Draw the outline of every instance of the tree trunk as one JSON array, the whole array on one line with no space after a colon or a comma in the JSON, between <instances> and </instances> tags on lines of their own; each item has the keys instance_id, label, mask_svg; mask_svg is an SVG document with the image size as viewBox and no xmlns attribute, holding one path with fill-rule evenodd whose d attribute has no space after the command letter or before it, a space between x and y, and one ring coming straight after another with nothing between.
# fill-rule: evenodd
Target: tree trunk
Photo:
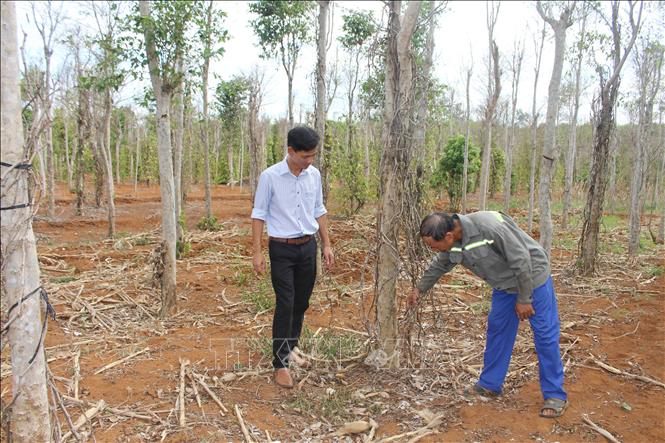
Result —
<instances>
[{"instance_id":1,"label":"tree trunk","mask_svg":"<svg viewBox=\"0 0 665 443\"><path fill-rule=\"evenodd\" d=\"M326 71L326 41L328 33L328 17L330 6L330 0L318 0L319 8L317 38L317 58L316 81L316 98L315 121L315 128L320 137L320 142L317 157L316 165L320 172L321 176L324 204L327 200L328 192L327 159L325 138L326 126L326 89L325 85Z\"/></svg>"},{"instance_id":2,"label":"tree trunk","mask_svg":"<svg viewBox=\"0 0 665 443\"><path fill-rule=\"evenodd\" d=\"M11 435L6 435L7 441L28 442L51 442L51 431L46 374L46 367L41 320L40 272L32 223L32 206L3 211L0 219L2 258L1 262L3 305L8 306L7 339L9 344L12 373L12 411L3 411L3 415L11 415ZM1 25L2 33L0 58L2 62L0 111L1 115L0 146L3 161L14 165L29 161L29 154L24 151L19 69L15 2L3 1L1 5ZM29 203L29 174L23 169L3 167L1 184L2 208Z\"/></svg>"},{"instance_id":3,"label":"tree trunk","mask_svg":"<svg viewBox=\"0 0 665 443\"><path fill-rule=\"evenodd\" d=\"M90 92L81 84L80 79L82 73L79 66L77 69L79 79L77 86L78 90L77 136L77 154L75 174L76 190L76 215L81 217L84 200L84 177L85 173L83 160L85 144L89 141L90 132L89 127L90 122L89 117L89 110ZM77 66L78 64L78 54L77 56Z\"/></svg>"},{"instance_id":4,"label":"tree trunk","mask_svg":"<svg viewBox=\"0 0 665 443\"><path fill-rule=\"evenodd\" d=\"M208 90L209 72L210 56L208 56L211 43L209 38L204 43L207 50L204 53L204 60L202 72L203 119L201 125L201 129L203 136L203 144L202 148L204 152L204 184L205 206L205 217L212 218L211 187L210 168L209 151L210 153L209 139L209 117ZM210 0L207 11L207 25L209 31L212 26L212 14L213 2ZM210 33L206 34L210 37Z\"/></svg>"},{"instance_id":5,"label":"tree trunk","mask_svg":"<svg viewBox=\"0 0 665 443\"><path fill-rule=\"evenodd\" d=\"M510 208L510 203L512 187L512 171L513 155L515 148L515 125L516 109L519 87L519 83L524 52L524 46L517 44L515 50L511 66L512 76L511 101L510 138L507 145L505 163L504 194L504 212L508 213Z\"/></svg>"},{"instance_id":6,"label":"tree trunk","mask_svg":"<svg viewBox=\"0 0 665 443\"><path fill-rule=\"evenodd\" d=\"M541 4L537 3L539 13L552 28L554 32L555 46L553 68L548 90L548 101L545 124L543 151L540 167L539 196L540 236L540 243L549 256L551 249L553 230L550 203L550 192L552 176L557 155L556 144L556 123L560 98L560 87L566 41L566 29L572 25L571 15L574 7L574 3L563 10L558 21L545 15L541 8Z\"/></svg>"},{"instance_id":7,"label":"tree trunk","mask_svg":"<svg viewBox=\"0 0 665 443\"><path fill-rule=\"evenodd\" d=\"M183 227L180 222L180 218L183 212L182 205L182 170L184 123L184 95L185 67L181 58L176 63L176 68L179 74L179 83L176 87L175 92L175 120L173 161L174 165L173 171L174 177L175 207L174 212L176 219L176 223L177 241L183 242Z\"/></svg>"},{"instance_id":8,"label":"tree trunk","mask_svg":"<svg viewBox=\"0 0 665 443\"><path fill-rule=\"evenodd\" d=\"M65 154L65 158L67 169L67 178L68 190L71 190L73 184L72 179L73 175L72 174L73 152L70 157L70 150L69 137L67 117L65 112L63 112L64 141Z\"/></svg>"},{"instance_id":9,"label":"tree trunk","mask_svg":"<svg viewBox=\"0 0 665 443\"><path fill-rule=\"evenodd\" d=\"M248 106L249 110L248 121L249 148L250 152L250 186L253 203L261 172L266 168L266 159L265 148L261 140L261 132L259 120L259 115L261 103L261 80L257 73L253 79L252 79Z\"/></svg>"},{"instance_id":10,"label":"tree trunk","mask_svg":"<svg viewBox=\"0 0 665 443\"><path fill-rule=\"evenodd\" d=\"M233 145L229 134L229 139L227 142L227 160L229 176L229 182L233 188L235 183L234 164L234 152Z\"/></svg>"},{"instance_id":11,"label":"tree trunk","mask_svg":"<svg viewBox=\"0 0 665 443\"><path fill-rule=\"evenodd\" d=\"M579 243L579 264L580 272L584 275L590 275L595 273L599 230L607 184L607 167L610 138L614 129L615 122L614 110L619 91L620 73L626 59L634 44L641 21L642 4L640 4L638 21L634 22L634 4L630 3L630 21L632 33L630 41L621 56L621 41L619 19L619 1L612 2L612 19L611 26L613 42L613 52L614 64L609 79L601 76L601 86L597 105L600 109L595 111L594 119L595 133L593 143L593 161L590 176L590 184L585 207L582 233Z\"/></svg>"},{"instance_id":12,"label":"tree trunk","mask_svg":"<svg viewBox=\"0 0 665 443\"><path fill-rule=\"evenodd\" d=\"M242 119L239 123L240 127L240 154L239 175L240 191L242 191L243 187L244 160L244 153L245 149L244 144L244 137L243 124Z\"/></svg>"},{"instance_id":13,"label":"tree trunk","mask_svg":"<svg viewBox=\"0 0 665 443\"><path fill-rule=\"evenodd\" d=\"M580 39L578 46L577 63L575 69L575 81L573 110L571 118L569 140L569 148L566 153L565 164L565 176L562 217L561 226L563 230L568 230L569 215L572 197L572 190L574 178L575 162L577 147L577 123L581 90L580 86L581 80L581 74L585 44L585 34L587 17L585 13L582 19Z\"/></svg>"},{"instance_id":14,"label":"tree trunk","mask_svg":"<svg viewBox=\"0 0 665 443\"><path fill-rule=\"evenodd\" d=\"M164 318L172 314L176 306L176 230L174 181L169 108L171 100L170 94L164 86L154 39L154 32L149 20L144 20L144 34L151 81L157 104L156 110L158 155L162 209L162 233L161 258L163 262L163 271L161 277L161 302L160 317ZM145 19L150 16L149 2L140 0L139 5L141 16Z\"/></svg>"},{"instance_id":15,"label":"tree trunk","mask_svg":"<svg viewBox=\"0 0 665 443\"><path fill-rule=\"evenodd\" d=\"M111 92L108 87L105 92L104 101L103 137L103 142L100 148L101 154L105 169L104 177L106 182L107 202L108 237L112 239L115 235L115 207L114 200L115 196L114 185L113 169L111 157L111 129L112 99Z\"/></svg>"},{"instance_id":16,"label":"tree trunk","mask_svg":"<svg viewBox=\"0 0 665 443\"><path fill-rule=\"evenodd\" d=\"M480 181L479 202L480 210L485 210L487 205L487 193L488 193L491 162L492 134L492 127L496 106L501 92L499 56L498 47L493 38L493 32L498 16L498 6L496 10L493 2L491 8L487 10L487 21L489 46L488 65L487 103L485 110L485 144L482 155Z\"/></svg>"},{"instance_id":17,"label":"tree trunk","mask_svg":"<svg viewBox=\"0 0 665 443\"><path fill-rule=\"evenodd\" d=\"M467 200L468 178L468 165L469 161L468 154L469 150L470 128L470 81L472 76L473 66L471 64L466 73L466 116L465 118L466 122L465 141L463 166L462 189L462 212L464 215L467 211Z\"/></svg>"},{"instance_id":18,"label":"tree trunk","mask_svg":"<svg viewBox=\"0 0 665 443\"><path fill-rule=\"evenodd\" d=\"M401 1L393 1L388 6L390 10L387 42L385 117L385 146L381 160L381 171L377 219L378 243L376 271L376 317L378 325L379 348L384 354L386 366L394 368L400 364L397 343L397 306L396 287L399 269L398 239L401 213L404 204L402 188L408 178L413 132L414 102L413 58L411 50L411 41L421 6L420 2L409 2L401 21L400 16Z\"/></svg>"},{"instance_id":19,"label":"tree trunk","mask_svg":"<svg viewBox=\"0 0 665 443\"><path fill-rule=\"evenodd\" d=\"M536 45L536 66L534 70L535 74L533 91L532 106L531 144L530 157L529 199L528 218L528 232L531 234L533 230L533 220L535 201L535 187L536 165L537 141L538 116L537 111L537 88L541 63L542 59L542 54L546 32L546 24L544 24L541 34L540 43Z\"/></svg>"},{"instance_id":20,"label":"tree trunk","mask_svg":"<svg viewBox=\"0 0 665 443\"><path fill-rule=\"evenodd\" d=\"M634 166L630 189L631 195L629 225L629 241L628 254L635 257L639 251L639 240L641 225L641 216L642 210L641 197L645 179L645 171L646 151L652 124L654 102L659 89L663 57L662 48L656 53L647 42L641 52L636 54L639 88L640 95L638 101L638 107L639 121L637 143L633 165Z\"/></svg>"},{"instance_id":21,"label":"tree trunk","mask_svg":"<svg viewBox=\"0 0 665 443\"><path fill-rule=\"evenodd\" d=\"M141 129L140 124L137 120L136 137L136 154L134 176L134 193L136 196L138 185L139 172L141 153Z\"/></svg>"},{"instance_id":22,"label":"tree trunk","mask_svg":"<svg viewBox=\"0 0 665 443\"><path fill-rule=\"evenodd\" d=\"M118 114L117 121L117 133L115 143L115 166L116 184L120 184L121 180L120 171L120 156L121 144L123 135L123 131L121 121L120 114Z\"/></svg>"}]
</instances>

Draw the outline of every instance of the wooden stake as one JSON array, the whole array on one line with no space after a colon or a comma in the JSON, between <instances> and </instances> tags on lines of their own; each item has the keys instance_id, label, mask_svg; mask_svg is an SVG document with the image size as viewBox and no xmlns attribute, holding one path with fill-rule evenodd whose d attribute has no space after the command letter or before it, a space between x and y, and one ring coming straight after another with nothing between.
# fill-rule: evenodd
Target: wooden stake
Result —
<instances>
[{"instance_id":1,"label":"wooden stake","mask_svg":"<svg viewBox=\"0 0 665 443\"><path fill-rule=\"evenodd\" d=\"M180 374L179 397L179 425L182 427L186 426L185 413L185 373L186 367L190 362L186 359L179 359L180 363Z\"/></svg>"},{"instance_id":2,"label":"wooden stake","mask_svg":"<svg viewBox=\"0 0 665 443\"><path fill-rule=\"evenodd\" d=\"M149 351L149 347L144 348L146 349L141 350L121 359L111 363L101 368L94 372L95 375L99 374L105 371L123 363L138 355L146 352Z\"/></svg>"},{"instance_id":3,"label":"wooden stake","mask_svg":"<svg viewBox=\"0 0 665 443\"><path fill-rule=\"evenodd\" d=\"M74 361L73 388L73 394L75 399L79 400L79 390L80 368L80 349L78 349L74 357Z\"/></svg>"}]
</instances>

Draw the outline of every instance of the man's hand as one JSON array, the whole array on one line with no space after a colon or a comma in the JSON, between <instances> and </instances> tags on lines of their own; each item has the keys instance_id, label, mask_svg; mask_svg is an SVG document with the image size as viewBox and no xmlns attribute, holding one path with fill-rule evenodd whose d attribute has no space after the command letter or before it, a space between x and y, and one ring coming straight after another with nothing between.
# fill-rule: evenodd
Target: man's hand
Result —
<instances>
[{"instance_id":1,"label":"man's hand","mask_svg":"<svg viewBox=\"0 0 665 443\"><path fill-rule=\"evenodd\" d=\"M324 263L326 267L331 268L334 264L334 255L330 246L324 246L322 252Z\"/></svg>"},{"instance_id":2,"label":"man's hand","mask_svg":"<svg viewBox=\"0 0 665 443\"><path fill-rule=\"evenodd\" d=\"M253 267L255 272L259 274L263 274L266 270L266 266L265 259L262 253L260 252L255 252L253 256Z\"/></svg>"},{"instance_id":3,"label":"man's hand","mask_svg":"<svg viewBox=\"0 0 665 443\"><path fill-rule=\"evenodd\" d=\"M409 295L408 295L406 303L409 308L415 305L417 302L420 295L420 290L417 288L413 288L413 289Z\"/></svg>"},{"instance_id":4,"label":"man's hand","mask_svg":"<svg viewBox=\"0 0 665 443\"><path fill-rule=\"evenodd\" d=\"M536 314L531 303L527 304L516 303L515 306L515 311L517 315L520 320L525 320Z\"/></svg>"}]
</instances>

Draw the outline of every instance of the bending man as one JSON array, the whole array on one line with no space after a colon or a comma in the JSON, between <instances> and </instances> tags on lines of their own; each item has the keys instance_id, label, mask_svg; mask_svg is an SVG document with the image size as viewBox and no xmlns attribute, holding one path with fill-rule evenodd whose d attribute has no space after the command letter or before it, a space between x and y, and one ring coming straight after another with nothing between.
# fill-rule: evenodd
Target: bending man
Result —
<instances>
[{"instance_id":1,"label":"bending man","mask_svg":"<svg viewBox=\"0 0 665 443\"><path fill-rule=\"evenodd\" d=\"M457 264L461 264L493 287L491 309L489 314L483 370L477 383L465 391L466 395L493 397L500 394L507 373L520 320L529 319L534 335L535 346L538 358L541 391L545 401L539 414L545 418L561 417L567 405L567 395L563 388L564 375L559 346L560 327L556 299L547 255L540 245L517 226L512 219L503 213L492 211L481 211L466 215L450 214L437 212L427 216L421 223L420 234L424 242L438 253L408 298L409 305L414 304L421 293L428 291L442 275L448 272Z\"/></svg>"}]
</instances>

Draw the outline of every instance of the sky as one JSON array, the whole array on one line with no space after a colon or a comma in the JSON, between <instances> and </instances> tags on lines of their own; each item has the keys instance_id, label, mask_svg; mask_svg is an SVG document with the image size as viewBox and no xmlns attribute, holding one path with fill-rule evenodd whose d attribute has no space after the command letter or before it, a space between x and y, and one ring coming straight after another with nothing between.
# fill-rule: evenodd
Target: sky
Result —
<instances>
[{"instance_id":1,"label":"sky","mask_svg":"<svg viewBox=\"0 0 665 443\"><path fill-rule=\"evenodd\" d=\"M487 71L486 64L488 50L485 1L451 1L439 18L435 36L433 75L444 83L454 88L456 101L464 103L465 86L464 71L473 62L473 75L471 85L471 107L476 116L484 100ZM247 2L225 1L216 3L216 7L228 13L225 23L231 37L224 45L224 55L211 64L211 93L214 89L214 75L227 81L234 75L250 72L257 67L264 72L266 83L262 113L272 118L284 117L287 111L287 79L284 70L276 60L262 60L256 36L250 26L251 15ZM504 66L502 97L508 97L510 93L510 77L507 66L516 41L522 41L525 51L518 97L518 108L530 114L532 105L535 57L535 44L533 35L540 32L543 22L536 10L534 2L502 1L494 34ZM316 48L313 44L304 47L299 57L294 82L294 117L296 121L314 108L315 98L312 89L312 79L316 64ZM381 17L384 7L382 1L338 1L333 3L333 44L327 54L329 62L339 57L341 67L344 63L344 52L335 48L336 39L341 33L342 15L351 10L372 10L376 18ZM33 25L28 2L18 2L19 41L23 40L22 29L27 33L26 50L29 59L38 60L42 57L40 37ZM545 43L537 93L537 102L541 115L545 113L548 85L550 80L554 55L552 33L550 29ZM583 94L578 120L584 122L589 120L591 95L595 86L591 69L587 66L581 83L589 86ZM80 15L85 6L77 2L65 2L64 12L69 18L64 26L91 26L90 19ZM129 103L142 94L143 85L128 80L119 97L118 103ZM328 117L334 119L341 118L345 111L345 85L341 83ZM65 48L56 45L54 59L56 65L65 59ZM580 27L576 23L568 32L568 45L577 37ZM619 119L625 118L620 112Z\"/></svg>"}]
</instances>

